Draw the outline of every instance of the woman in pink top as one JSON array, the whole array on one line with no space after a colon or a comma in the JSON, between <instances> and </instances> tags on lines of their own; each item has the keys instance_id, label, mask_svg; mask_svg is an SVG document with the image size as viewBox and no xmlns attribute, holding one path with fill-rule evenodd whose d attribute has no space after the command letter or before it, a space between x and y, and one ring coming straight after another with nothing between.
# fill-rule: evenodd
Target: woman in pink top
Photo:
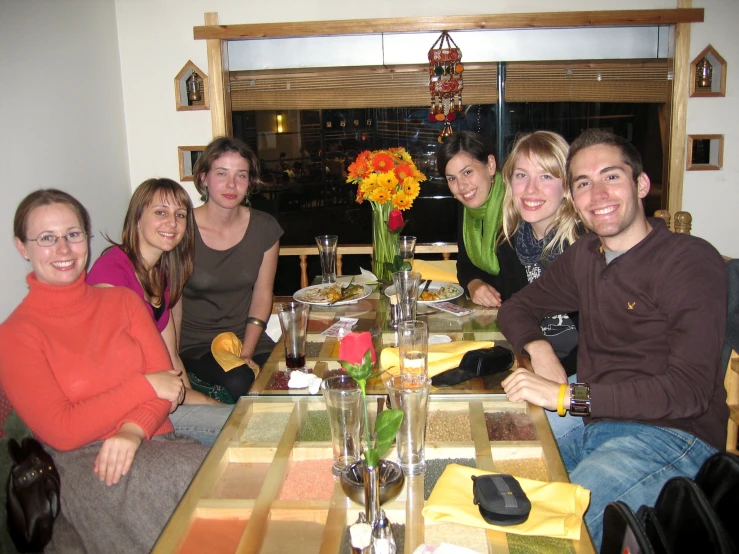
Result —
<instances>
[{"instance_id":1,"label":"woman in pink top","mask_svg":"<svg viewBox=\"0 0 739 554\"><path fill-rule=\"evenodd\" d=\"M170 416L176 432L189 435L208 445L212 444L233 409L192 389L178 351L172 309L180 300L183 288L193 269L193 225L192 204L187 193L178 183L166 178L152 178L142 183L133 194L124 221L121 244L115 244L101 255L89 271L87 283L97 286L123 286L132 290L143 300L167 347L174 368L181 371L181 377L186 388L184 403Z\"/></svg>"}]
</instances>

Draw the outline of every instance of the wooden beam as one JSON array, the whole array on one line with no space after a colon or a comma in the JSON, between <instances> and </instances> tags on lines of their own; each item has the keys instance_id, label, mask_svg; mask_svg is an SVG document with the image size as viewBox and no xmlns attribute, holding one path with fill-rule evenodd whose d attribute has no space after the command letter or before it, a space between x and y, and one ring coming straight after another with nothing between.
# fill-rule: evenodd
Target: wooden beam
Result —
<instances>
[{"instance_id":1,"label":"wooden beam","mask_svg":"<svg viewBox=\"0 0 739 554\"><path fill-rule=\"evenodd\" d=\"M683 184L686 165L686 145L687 137L686 126L690 78L694 78L690 74L690 23L677 23L674 28L674 49L672 58L673 68L673 89L671 107L669 160L669 172L667 182L667 208L670 213L675 214L682 210ZM691 0L679 0L678 5L686 7L691 6Z\"/></svg>"},{"instance_id":2,"label":"wooden beam","mask_svg":"<svg viewBox=\"0 0 739 554\"><path fill-rule=\"evenodd\" d=\"M209 93L213 138L227 135L231 120L230 83L228 79L229 74L228 69L227 44L218 39L209 39L207 43L207 50L209 73ZM218 14L214 12L209 12L204 14L206 26L218 26Z\"/></svg>"},{"instance_id":3,"label":"wooden beam","mask_svg":"<svg viewBox=\"0 0 739 554\"><path fill-rule=\"evenodd\" d=\"M209 24L194 27L194 39L199 40L244 40L248 39L345 35L384 33L423 32L447 30L452 31L494 29L517 29L636 26L684 24L704 21L704 10L700 8L686 9L612 10L606 11L557 12L419 17L271 23L225 25Z\"/></svg>"}]
</instances>

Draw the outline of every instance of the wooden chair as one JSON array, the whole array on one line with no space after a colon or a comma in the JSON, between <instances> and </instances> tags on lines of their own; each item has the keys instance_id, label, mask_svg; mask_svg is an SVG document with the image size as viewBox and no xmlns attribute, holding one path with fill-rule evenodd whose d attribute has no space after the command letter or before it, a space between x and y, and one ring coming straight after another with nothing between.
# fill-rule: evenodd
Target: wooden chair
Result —
<instances>
[{"instance_id":1,"label":"wooden chair","mask_svg":"<svg viewBox=\"0 0 739 554\"><path fill-rule=\"evenodd\" d=\"M732 349L731 356L727 365L724 369L725 373L724 385L727 393L727 403L730 412L727 427L727 436L726 451L736 454L739 454L738 444L739 440L739 355L736 351ZM692 223L692 217L689 212L677 212L675 215L674 232L690 234ZM670 228L670 214L665 210L659 210L654 213L654 216L664 219L668 228ZM725 261L729 262L729 258L724 257Z\"/></svg>"}]
</instances>

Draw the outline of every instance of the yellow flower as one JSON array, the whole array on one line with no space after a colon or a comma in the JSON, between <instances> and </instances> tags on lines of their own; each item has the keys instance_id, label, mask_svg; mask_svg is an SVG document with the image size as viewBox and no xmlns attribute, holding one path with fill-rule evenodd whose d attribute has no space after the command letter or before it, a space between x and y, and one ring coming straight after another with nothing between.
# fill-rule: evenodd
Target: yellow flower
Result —
<instances>
[{"instance_id":1,"label":"yellow flower","mask_svg":"<svg viewBox=\"0 0 739 554\"><path fill-rule=\"evenodd\" d=\"M402 191L411 201L415 199L418 195L420 191L420 185L415 179L411 177L407 177L403 182L402 187Z\"/></svg>"},{"instance_id":2,"label":"yellow flower","mask_svg":"<svg viewBox=\"0 0 739 554\"><path fill-rule=\"evenodd\" d=\"M419 183L427 180L427 177L420 171L414 166L414 179Z\"/></svg>"},{"instance_id":3,"label":"yellow flower","mask_svg":"<svg viewBox=\"0 0 739 554\"><path fill-rule=\"evenodd\" d=\"M377 175L373 173L361 180L360 184L360 188L365 195L369 193L371 190L377 186Z\"/></svg>"},{"instance_id":4,"label":"yellow flower","mask_svg":"<svg viewBox=\"0 0 739 554\"><path fill-rule=\"evenodd\" d=\"M375 187L367 196L368 199L379 204L384 204L390 199L390 195L388 191L382 187Z\"/></svg>"},{"instance_id":5,"label":"yellow flower","mask_svg":"<svg viewBox=\"0 0 739 554\"><path fill-rule=\"evenodd\" d=\"M407 196L403 191L400 191L393 196L392 201L394 207L400 210L406 210L410 208L412 204L412 199Z\"/></svg>"},{"instance_id":6,"label":"yellow flower","mask_svg":"<svg viewBox=\"0 0 739 554\"><path fill-rule=\"evenodd\" d=\"M401 159L405 161L405 162L409 162L412 163L412 159L409 153L403 148L402 147L398 153Z\"/></svg>"},{"instance_id":7,"label":"yellow flower","mask_svg":"<svg viewBox=\"0 0 739 554\"><path fill-rule=\"evenodd\" d=\"M377 184L381 186L390 191L393 191L398 184L398 179L395 174L392 170L387 172L379 174L377 177Z\"/></svg>"}]
</instances>

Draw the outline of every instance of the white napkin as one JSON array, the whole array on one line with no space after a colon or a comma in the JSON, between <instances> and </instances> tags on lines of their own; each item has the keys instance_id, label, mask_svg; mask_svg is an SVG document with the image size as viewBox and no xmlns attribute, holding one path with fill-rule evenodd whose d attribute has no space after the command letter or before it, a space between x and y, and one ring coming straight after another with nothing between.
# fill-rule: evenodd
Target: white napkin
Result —
<instances>
[{"instance_id":1,"label":"white napkin","mask_svg":"<svg viewBox=\"0 0 739 554\"><path fill-rule=\"evenodd\" d=\"M265 332L276 344L281 338L282 332L278 316L275 314L271 314L269 318L265 331Z\"/></svg>"},{"instance_id":2,"label":"white napkin","mask_svg":"<svg viewBox=\"0 0 739 554\"><path fill-rule=\"evenodd\" d=\"M309 388L309 392L312 394L317 394L322 379L314 374L307 373L303 373L299 371L291 371L288 384L288 388L297 389Z\"/></svg>"},{"instance_id":3,"label":"white napkin","mask_svg":"<svg viewBox=\"0 0 739 554\"><path fill-rule=\"evenodd\" d=\"M353 276L349 275L341 276L337 278L337 282L347 283L354 277L353 284L373 284L377 283L378 279L373 273L364 269L360 268L360 275Z\"/></svg>"}]
</instances>

